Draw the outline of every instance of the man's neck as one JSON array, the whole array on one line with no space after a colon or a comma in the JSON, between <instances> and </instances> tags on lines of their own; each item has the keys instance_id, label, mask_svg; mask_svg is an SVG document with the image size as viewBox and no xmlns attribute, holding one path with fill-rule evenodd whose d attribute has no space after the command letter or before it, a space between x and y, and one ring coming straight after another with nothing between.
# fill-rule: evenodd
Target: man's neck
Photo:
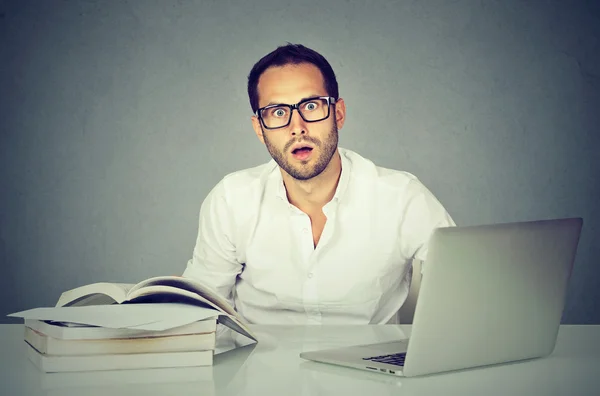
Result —
<instances>
[{"instance_id":1,"label":"man's neck","mask_svg":"<svg viewBox=\"0 0 600 396\"><path fill-rule=\"evenodd\" d=\"M309 180L299 180L295 179L282 170L282 175L286 190L289 202L307 214L320 209L333 198L341 175L341 158L337 149L330 162L323 172L317 176Z\"/></svg>"}]
</instances>

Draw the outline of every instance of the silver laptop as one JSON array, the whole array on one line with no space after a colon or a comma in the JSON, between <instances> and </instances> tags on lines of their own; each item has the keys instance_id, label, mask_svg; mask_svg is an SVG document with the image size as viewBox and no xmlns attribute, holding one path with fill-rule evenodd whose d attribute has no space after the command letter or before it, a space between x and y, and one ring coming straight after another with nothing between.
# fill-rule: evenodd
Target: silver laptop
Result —
<instances>
[{"instance_id":1,"label":"silver laptop","mask_svg":"<svg viewBox=\"0 0 600 396\"><path fill-rule=\"evenodd\" d=\"M410 377L543 357L551 354L554 349L564 306L566 292L582 226L582 218L552 220L463 227L437 228L431 236L427 259L423 266L423 276L410 335L406 340L301 353L300 358L393 375Z\"/></svg>"}]
</instances>

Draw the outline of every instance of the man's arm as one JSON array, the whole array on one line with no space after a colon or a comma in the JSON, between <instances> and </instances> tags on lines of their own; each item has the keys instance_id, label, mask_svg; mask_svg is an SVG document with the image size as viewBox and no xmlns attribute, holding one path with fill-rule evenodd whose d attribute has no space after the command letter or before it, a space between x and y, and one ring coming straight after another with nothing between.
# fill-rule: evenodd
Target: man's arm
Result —
<instances>
[{"instance_id":1,"label":"man's arm","mask_svg":"<svg viewBox=\"0 0 600 396\"><path fill-rule=\"evenodd\" d=\"M220 182L208 195L201 206L200 212L198 233L192 259L189 260L183 276L195 279L214 289L233 306L233 289L237 275L241 273L243 266L236 260L236 248L234 238L234 229L233 219L226 198L223 182Z\"/></svg>"},{"instance_id":2,"label":"man's arm","mask_svg":"<svg viewBox=\"0 0 600 396\"><path fill-rule=\"evenodd\" d=\"M456 225L452 218L443 206L433 194L419 181L415 179L410 183L408 191L409 198L406 204L404 214L401 225L401 234L403 237L403 249L406 256L417 260L426 261L430 237L435 229L441 227L455 226Z\"/></svg>"},{"instance_id":3,"label":"man's arm","mask_svg":"<svg viewBox=\"0 0 600 396\"><path fill-rule=\"evenodd\" d=\"M405 204L404 215L400 226L401 230L403 250L406 257L410 257L412 268L410 279L410 289L407 297L397 314L396 322L405 324L412 323L424 267L431 235L436 228L440 227L455 226L454 221L443 206L428 189L417 180L413 180L408 189L408 199Z\"/></svg>"}]
</instances>

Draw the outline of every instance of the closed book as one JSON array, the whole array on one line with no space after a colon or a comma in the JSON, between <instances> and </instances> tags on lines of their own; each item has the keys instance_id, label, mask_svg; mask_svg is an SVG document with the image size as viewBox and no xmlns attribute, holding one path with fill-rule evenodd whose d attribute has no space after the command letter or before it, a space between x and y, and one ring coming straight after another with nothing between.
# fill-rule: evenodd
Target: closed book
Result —
<instances>
[{"instance_id":1,"label":"closed book","mask_svg":"<svg viewBox=\"0 0 600 396\"><path fill-rule=\"evenodd\" d=\"M24 342L27 352L28 359L43 372L75 372L96 371L115 370L183 367L212 366L213 360L213 350L201 351L175 352L149 353L125 354L97 355L71 356L48 355L41 353L26 342Z\"/></svg>"},{"instance_id":2,"label":"closed book","mask_svg":"<svg viewBox=\"0 0 600 396\"><path fill-rule=\"evenodd\" d=\"M193 351L214 350L216 341L215 333L192 334L135 338L125 338L86 340L64 340L47 336L25 326L25 341L41 353L49 355L65 355L69 356L82 355L132 354L137 353L174 352Z\"/></svg>"},{"instance_id":3,"label":"closed book","mask_svg":"<svg viewBox=\"0 0 600 396\"><path fill-rule=\"evenodd\" d=\"M155 331L124 328L111 328L91 326L70 326L67 324L52 323L45 321L30 319L24 319L25 326L51 337L65 340L70 339L74 340L95 339L126 338L135 338L153 336L160 336L177 335L216 332L217 322L216 318L212 318L206 320L194 322L189 324L162 331Z\"/></svg>"}]
</instances>

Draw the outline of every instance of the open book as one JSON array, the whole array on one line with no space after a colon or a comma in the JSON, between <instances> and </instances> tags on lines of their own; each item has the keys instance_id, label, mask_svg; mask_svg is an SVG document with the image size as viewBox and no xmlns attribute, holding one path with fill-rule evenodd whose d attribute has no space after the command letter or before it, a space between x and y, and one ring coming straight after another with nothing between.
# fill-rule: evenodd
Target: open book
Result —
<instances>
[{"instance_id":1,"label":"open book","mask_svg":"<svg viewBox=\"0 0 600 396\"><path fill-rule=\"evenodd\" d=\"M106 283L94 283L75 288L62 293L55 307L102 305L112 304L149 303L182 302L214 309L218 312L219 322L235 331L256 341L256 338L244 323L240 316L227 301L210 288L192 279L174 276L161 276L144 280L136 284Z\"/></svg>"}]
</instances>

